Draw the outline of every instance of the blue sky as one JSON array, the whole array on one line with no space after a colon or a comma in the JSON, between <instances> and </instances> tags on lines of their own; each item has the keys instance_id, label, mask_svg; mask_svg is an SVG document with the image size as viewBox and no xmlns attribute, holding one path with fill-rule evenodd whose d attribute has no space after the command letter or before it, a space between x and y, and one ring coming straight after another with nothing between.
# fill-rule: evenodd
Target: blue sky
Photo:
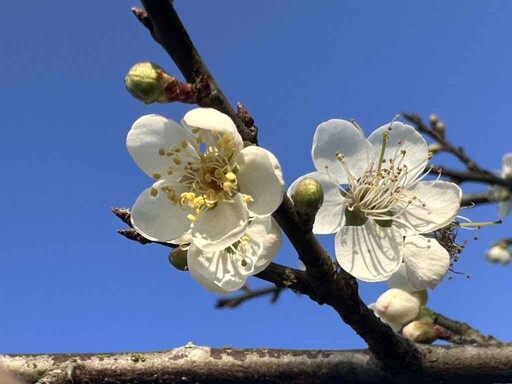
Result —
<instances>
[{"instance_id":1,"label":"blue sky","mask_svg":"<svg viewBox=\"0 0 512 384\"><path fill-rule=\"evenodd\" d=\"M144 105L131 98L122 85L126 71L138 61L154 61L171 73L178 74L176 67L132 15L129 8L138 3L125 1L80 3L58 0L47 2L7 2L0 16L0 93L3 115L0 145L0 209L4 221L0 237L0 337L1 353L136 351L168 349L192 341L200 345L246 347L319 348L341 349L365 347L362 341L330 309L285 292L275 306L263 298L234 310L214 310L215 296L167 264L167 249L153 245L141 246L115 234L122 225L109 211L112 206L130 206L150 181L135 165L125 149L125 137L132 123L143 114L160 113L178 121L191 106L178 105ZM313 168L309 153L315 127L329 118L356 118L367 134L402 111L437 114L447 123L449 139L462 146L483 166L497 170L504 152L512 151L512 132L510 124L512 49L506 37L512 35L512 2L464 0L419 2L402 1L244 2L229 0L221 2L176 0L176 6L194 41L231 102L243 101L260 126L260 144L274 152L280 160L288 184ZM511 339L510 307L511 268L486 264L483 252L492 241L510 235L511 217L500 226L479 231L477 242L468 231L460 235L471 240L456 268L472 276L454 275L431 294L430 305L434 310L465 321L502 339ZM475 221L497 219L495 206L463 212ZM384 284L361 284L361 296L370 303L386 288ZM297 266L294 251L286 243L276 261ZM332 250L333 237L321 237L327 249ZM251 280L251 287L263 286L262 282ZM445 157L446 164L457 164Z\"/></svg>"}]
</instances>

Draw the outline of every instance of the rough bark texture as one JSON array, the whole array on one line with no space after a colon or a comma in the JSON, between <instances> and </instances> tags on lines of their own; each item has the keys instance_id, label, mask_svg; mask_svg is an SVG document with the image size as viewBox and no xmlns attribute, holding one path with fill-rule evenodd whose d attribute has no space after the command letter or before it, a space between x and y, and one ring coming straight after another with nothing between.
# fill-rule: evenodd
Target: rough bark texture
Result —
<instances>
[{"instance_id":1,"label":"rough bark texture","mask_svg":"<svg viewBox=\"0 0 512 384\"><path fill-rule=\"evenodd\" d=\"M221 383L346 383L388 382L394 379L381 370L380 365L367 350L337 351L306 351L292 350L212 348L189 345L168 351L152 353L47 355L0 355L0 364L28 384L94 384ZM415 382L438 383L487 383L512 381L512 345L480 347L473 346L457 347L430 346L419 348L424 363L421 376L415 376Z\"/></svg>"}]
</instances>

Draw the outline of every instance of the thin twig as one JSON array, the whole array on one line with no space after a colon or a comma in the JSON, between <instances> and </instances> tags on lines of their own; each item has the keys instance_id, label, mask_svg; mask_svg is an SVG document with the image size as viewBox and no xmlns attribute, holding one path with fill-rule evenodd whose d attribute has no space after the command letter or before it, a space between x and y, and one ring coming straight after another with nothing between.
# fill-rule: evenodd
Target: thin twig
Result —
<instances>
[{"instance_id":1,"label":"thin twig","mask_svg":"<svg viewBox=\"0 0 512 384\"><path fill-rule=\"evenodd\" d=\"M502 178L488 173L483 174L479 173L460 171L453 170L442 167L438 167L434 166L432 169L432 172L437 173L441 173L442 176L448 177L454 181L458 183L469 182L477 182L486 184L491 185L499 185L504 186L509 188L511 187L510 183L509 183Z\"/></svg>"},{"instance_id":2,"label":"thin twig","mask_svg":"<svg viewBox=\"0 0 512 384\"><path fill-rule=\"evenodd\" d=\"M479 331L465 323L451 319L439 313L433 312L434 316L434 323L439 325L453 333L453 335L447 337L446 340L455 344L478 344L480 345L503 344L493 336L483 334Z\"/></svg>"},{"instance_id":3,"label":"thin twig","mask_svg":"<svg viewBox=\"0 0 512 384\"><path fill-rule=\"evenodd\" d=\"M428 135L433 139L440 144L443 150L452 154L464 164L465 164L468 169L473 172L483 174L489 174L489 172L484 170L478 166L474 160L469 157L461 147L457 147L452 144L446 139L444 135L428 126L422 121L421 117L417 114L408 113L404 112L403 115L406 119L414 124L419 131Z\"/></svg>"},{"instance_id":4,"label":"thin twig","mask_svg":"<svg viewBox=\"0 0 512 384\"><path fill-rule=\"evenodd\" d=\"M263 296L272 295L271 303L275 303L278 297L284 288L275 286L267 287L255 290L250 290L241 294L236 295L231 297L218 299L216 304L216 308L235 308L242 304L255 298L258 298Z\"/></svg>"},{"instance_id":5,"label":"thin twig","mask_svg":"<svg viewBox=\"0 0 512 384\"><path fill-rule=\"evenodd\" d=\"M464 194L462 199L461 202L461 206L465 207L470 206L480 205L484 204L495 203L496 201L491 198L487 192L483 192L485 193L476 193Z\"/></svg>"},{"instance_id":6,"label":"thin twig","mask_svg":"<svg viewBox=\"0 0 512 384\"><path fill-rule=\"evenodd\" d=\"M203 60L199 54L172 5L171 1L159 0L140 0L146 10L133 8L132 11L140 22L149 30L154 40L162 46L178 67L188 83L194 84L203 76L208 80L211 90L211 107L216 109L228 115L233 121L237 127L241 135L243 140L253 143L257 143L257 129L254 127L246 127L237 114L225 96Z\"/></svg>"}]
</instances>

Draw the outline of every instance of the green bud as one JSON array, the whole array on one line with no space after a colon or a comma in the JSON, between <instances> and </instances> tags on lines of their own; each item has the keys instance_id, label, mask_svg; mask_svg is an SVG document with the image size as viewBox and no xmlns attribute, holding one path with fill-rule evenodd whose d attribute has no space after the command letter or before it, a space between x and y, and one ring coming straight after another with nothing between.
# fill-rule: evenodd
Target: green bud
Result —
<instances>
[{"instance_id":1,"label":"green bud","mask_svg":"<svg viewBox=\"0 0 512 384\"><path fill-rule=\"evenodd\" d=\"M429 145L428 149L432 154L436 154L442 150L442 146L436 143L434 144Z\"/></svg>"},{"instance_id":2,"label":"green bud","mask_svg":"<svg viewBox=\"0 0 512 384\"><path fill-rule=\"evenodd\" d=\"M426 344L430 344L437 340L437 336L433 324L419 321L413 321L404 327L402 331L402 335L406 338L413 341L417 343Z\"/></svg>"},{"instance_id":3,"label":"green bud","mask_svg":"<svg viewBox=\"0 0 512 384\"><path fill-rule=\"evenodd\" d=\"M323 190L319 182L313 179L305 178L299 182L296 189L293 193L291 197L297 210L303 214L315 214L319 209L323 203Z\"/></svg>"},{"instance_id":4,"label":"green bud","mask_svg":"<svg viewBox=\"0 0 512 384\"><path fill-rule=\"evenodd\" d=\"M417 291L412 294L417 297L420 302L420 306L421 304L423 306L427 304L428 300L428 294L426 290L421 290L423 291Z\"/></svg>"},{"instance_id":5,"label":"green bud","mask_svg":"<svg viewBox=\"0 0 512 384\"><path fill-rule=\"evenodd\" d=\"M425 307L421 307L418 315L415 320L418 321L420 321L426 323L433 323L434 321L434 317L433 312L429 309Z\"/></svg>"},{"instance_id":6,"label":"green bud","mask_svg":"<svg viewBox=\"0 0 512 384\"><path fill-rule=\"evenodd\" d=\"M177 270L184 271L188 271L187 258L187 251L179 247L173 249L169 255L169 261Z\"/></svg>"},{"instance_id":7,"label":"green bud","mask_svg":"<svg viewBox=\"0 0 512 384\"><path fill-rule=\"evenodd\" d=\"M164 92L164 88L173 78L169 75L158 65L148 62L142 62L133 66L125 77L125 85L128 91L137 99L147 104L155 102L161 97Z\"/></svg>"}]
</instances>

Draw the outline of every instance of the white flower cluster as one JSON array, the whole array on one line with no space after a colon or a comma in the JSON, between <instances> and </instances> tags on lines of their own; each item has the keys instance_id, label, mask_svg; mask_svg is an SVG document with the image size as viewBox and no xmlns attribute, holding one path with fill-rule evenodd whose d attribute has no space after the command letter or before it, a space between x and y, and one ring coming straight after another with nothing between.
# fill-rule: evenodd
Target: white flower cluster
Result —
<instances>
[{"instance_id":1,"label":"white flower cluster","mask_svg":"<svg viewBox=\"0 0 512 384\"><path fill-rule=\"evenodd\" d=\"M314 136L312 151L313 162L317 171L301 177L291 185L287 194L292 195L299 181L307 177L315 179L321 183L324 193L324 202L316 217L313 232L320 234L336 233L335 242L335 253L340 266L360 280L371 282L387 280L404 263L409 281L416 291L435 287L447 273L450 262L448 253L435 239L421 236L448 225L456 216L460 208L462 192L456 184L442 181L423 181L429 157L427 142L413 127L394 121L379 128L366 139L359 127L351 122L343 120L330 120L319 125Z\"/></svg>"},{"instance_id":2,"label":"white flower cluster","mask_svg":"<svg viewBox=\"0 0 512 384\"><path fill-rule=\"evenodd\" d=\"M276 158L267 150L254 146L245 147L235 125L229 117L213 109L199 108L186 113L181 124L156 114L140 117L133 125L127 136L128 151L141 169L155 180L154 184L139 195L132 209L131 223L142 235L151 240L188 246L187 259L188 269L196 280L212 291L223 293L235 291L243 286L248 276L258 273L267 267L276 254L281 244L280 229L270 216L281 203L284 191L284 183L280 166Z\"/></svg>"}]
</instances>

